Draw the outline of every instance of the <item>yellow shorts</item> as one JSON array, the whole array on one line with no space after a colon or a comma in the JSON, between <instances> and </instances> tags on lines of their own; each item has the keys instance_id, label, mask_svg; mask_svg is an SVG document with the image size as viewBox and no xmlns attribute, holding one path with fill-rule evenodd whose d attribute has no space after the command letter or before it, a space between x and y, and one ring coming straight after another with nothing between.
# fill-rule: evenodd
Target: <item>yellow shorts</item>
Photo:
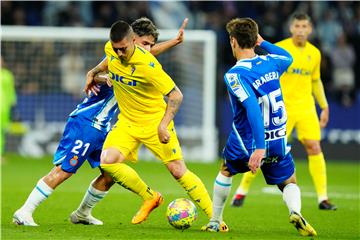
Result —
<instances>
[{"instance_id":1,"label":"yellow shorts","mask_svg":"<svg viewBox=\"0 0 360 240\"><path fill-rule=\"evenodd\" d=\"M287 124L287 137L289 137L294 129L295 127L297 135L298 139L302 142L304 139L309 140L320 140L321 138L321 131L318 116L315 108L312 109L304 112L295 112L289 111L287 113L288 117Z\"/></svg>"},{"instance_id":2,"label":"yellow shorts","mask_svg":"<svg viewBox=\"0 0 360 240\"><path fill-rule=\"evenodd\" d=\"M159 159L165 164L171 161L183 159L182 152L176 133L173 121L169 124L168 129L170 136L170 141L166 144L162 144L159 139L157 130L158 126L156 124L142 125L135 125L131 123L124 120L119 120L114 126L107 136L102 149L115 148L119 150L125 157L125 159L134 162L136 162L138 158L138 150L142 143Z\"/></svg>"}]
</instances>

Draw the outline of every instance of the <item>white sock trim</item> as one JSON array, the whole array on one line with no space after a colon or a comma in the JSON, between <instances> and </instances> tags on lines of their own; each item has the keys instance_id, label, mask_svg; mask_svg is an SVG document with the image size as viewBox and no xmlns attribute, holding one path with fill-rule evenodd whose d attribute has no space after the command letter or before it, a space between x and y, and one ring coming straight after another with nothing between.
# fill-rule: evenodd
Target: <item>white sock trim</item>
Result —
<instances>
[{"instance_id":1,"label":"white sock trim","mask_svg":"<svg viewBox=\"0 0 360 240\"><path fill-rule=\"evenodd\" d=\"M77 210L77 213L81 215L86 216L90 215L92 210L98 202L104 198L107 195L108 191L102 191L97 189L92 186L93 182L89 185L89 186L84 196L80 205Z\"/></svg>"},{"instance_id":2,"label":"white sock trim","mask_svg":"<svg viewBox=\"0 0 360 240\"><path fill-rule=\"evenodd\" d=\"M97 189L92 186L92 183L91 183L88 189L88 190L90 193L91 194L94 196L95 194L95 197L103 198L108 192L109 191L102 191Z\"/></svg>"},{"instance_id":3,"label":"white sock trim","mask_svg":"<svg viewBox=\"0 0 360 240\"><path fill-rule=\"evenodd\" d=\"M217 221L222 222L222 218L223 212L227 198L230 193L231 189L232 177L227 177L223 175L219 172L215 180L213 191L213 213L211 219L211 221Z\"/></svg>"},{"instance_id":4,"label":"white sock trim","mask_svg":"<svg viewBox=\"0 0 360 240\"><path fill-rule=\"evenodd\" d=\"M297 184L291 183L285 186L283 190L283 199L287 206L289 210L289 214L290 213L293 211L294 211L301 215L301 193L299 188Z\"/></svg>"},{"instance_id":5,"label":"white sock trim","mask_svg":"<svg viewBox=\"0 0 360 240\"><path fill-rule=\"evenodd\" d=\"M215 180L215 184L217 184L223 187L231 187L232 181L232 177L227 177L221 174L221 172L219 172Z\"/></svg>"},{"instance_id":6,"label":"white sock trim","mask_svg":"<svg viewBox=\"0 0 360 240\"><path fill-rule=\"evenodd\" d=\"M236 194L245 195L247 195L248 192L243 190L241 187L238 187L236 191Z\"/></svg>"},{"instance_id":7,"label":"white sock trim","mask_svg":"<svg viewBox=\"0 0 360 240\"><path fill-rule=\"evenodd\" d=\"M51 196L51 193L55 190L53 189L44 182L43 179L40 179L37 184L35 188L42 194L43 194L47 199L50 194Z\"/></svg>"},{"instance_id":8,"label":"white sock trim","mask_svg":"<svg viewBox=\"0 0 360 240\"><path fill-rule=\"evenodd\" d=\"M36 208L51 195L54 190L46 184L43 180L44 179L40 179L35 186L25 202L21 208L21 210L31 215L32 215Z\"/></svg>"}]
</instances>

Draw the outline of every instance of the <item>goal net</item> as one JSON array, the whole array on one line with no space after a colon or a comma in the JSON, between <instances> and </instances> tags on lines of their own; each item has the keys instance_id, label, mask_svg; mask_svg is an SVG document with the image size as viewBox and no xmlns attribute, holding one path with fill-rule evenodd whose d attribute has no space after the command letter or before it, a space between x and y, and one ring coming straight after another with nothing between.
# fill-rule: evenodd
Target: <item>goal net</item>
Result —
<instances>
[{"instance_id":1,"label":"goal net","mask_svg":"<svg viewBox=\"0 0 360 240\"><path fill-rule=\"evenodd\" d=\"M1 54L8 69L13 72L16 84L17 103L12 115L12 118L26 126L26 132L20 136L7 135L6 150L18 152L24 155L38 157L48 154L53 154L59 141L68 115L84 97L82 90L85 80L86 72L100 61L104 55L104 44L108 38L109 30L100 28L36 27L2 26ZM194 30L186 30L184 43L162 54L158 58L166 72L170 75L181 90L184 96L183 102L175 119L175 123L185 159L206 162L214 161L217 157L218 144L216 135L215 116L216 37L212 31ZM160 30L159 42L173 38L177 35L177 30ZM152 154L142 148L139 154L139 159L153 159Z\"/></svg>"}]
</instances>

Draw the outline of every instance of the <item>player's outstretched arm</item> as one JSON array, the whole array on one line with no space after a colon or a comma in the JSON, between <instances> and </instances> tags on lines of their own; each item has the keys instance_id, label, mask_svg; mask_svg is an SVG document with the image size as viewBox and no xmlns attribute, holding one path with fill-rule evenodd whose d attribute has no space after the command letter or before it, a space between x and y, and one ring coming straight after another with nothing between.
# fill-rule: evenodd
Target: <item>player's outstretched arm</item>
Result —
<instances>
[{"instance_id":1,"label":"player's outstretched arm","mask_svg":"<svg viewBox=\"0 0 360 240\"><path fill-rule=\"evenodd\" d=\"M169 124L174 118L181 104L183 97L183 96L180 90L176 85L170 92L167 96L168 96L168 98L167 107L164 115L158 127L158 134L160 142L165 144L169 142L170 138L170 135L167 129L167 127Z\"/></svg>"},{"instance_id":2,"label":"player's outstretched arm","mask_svg":"<svg viewBox=\"0 0 360 240\"><path fill-rule=\"evenodd\" d=\"M256 173L257 169L261 166L261 161L265 156L265 133L263 120L260 108L258 105L256 97L252 95L242 103L246 110L247 118L251 128L255 141L255 145L256 149L251 155L249 159L248 165L252 173Z\"/></svg>"},{"instance_id":3,"label":"player's outstretched arm","mask_svg":"<svg viewBox=\"0 0 360 240\"><path fill-rule=\"evenodd\" d=\"M156 56L169 49L183 42L184 40L184 31L188 22L188 18L185 18L180 28L177 36L176 37L176 38L163 42L156 44L153 46L150 52L155 56Z\"/></svg>"},{"instance_id":4,"label":"player's outstretched arm","mask_svg":"<svg viewBox=\"0 0 360 240\"><path fill-rule=\"evenodd\" d=\"M96 83L94 78L97 73L103 72L108 70L108 67L107 58L104 58L97 66L90 70L87 74L86 83L84 88L84 92L89 96L92 93L96 95L100 90Z\"/></svg>"}]
</instances>

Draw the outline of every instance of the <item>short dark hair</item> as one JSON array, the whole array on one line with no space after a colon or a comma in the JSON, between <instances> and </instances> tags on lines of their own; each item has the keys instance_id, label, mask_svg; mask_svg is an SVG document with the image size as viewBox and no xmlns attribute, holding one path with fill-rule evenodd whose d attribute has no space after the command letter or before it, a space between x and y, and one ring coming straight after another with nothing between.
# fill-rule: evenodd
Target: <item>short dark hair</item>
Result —
<instances>
[{"instance_id":1,"label":"short dark hair","mask_svg":"<svg viewBox=\"0 0 360 240\"><path fill-rule=\"evenodd\" d=\"M110 31L110 40L113 42L118 42L122 40L131 33L133 32L131 27L127 22L120 20L118 21L117 21L113 24L112 25Z\"/></svg>"},{"instance_id":2,"label":"short dark hair","mask_svg":"<svg viewBox=\"0 0 360 240\"><path fill-rule=\"evenodd\" d=\"M311 24L311 18L308 14L301 12L296 12L292 14L290 18L290 20L291 24L294 20L308 20Z\"/></svg>"},{"instance_id":3,"label":"short dark hair","mask_svg":"<svg viewBox=\"0 0 360 240\"><path fill-rule=\"evenodd\" d=\"M226 28L230 36L230 37L234 37L237 41L240 47L244 49L249 48L254 48L256 44L258 35L258 28L257 24L253 19L249 18L237 18L233 19L227 23Z\"/></svg>"},{"instance_id":4,"label":"short dark hair","mask_svg":"<svg viewBox=\"0 0 360 240\"><path fill-rule=\"evenodd\" d=\"M155 39L155 43L158 39L159 34L158 30L154 24L151 20L145 17L143 17L134 21L131 25L132 28L135 34L136 34L140 37L145 36L151 36Z\"/></svg>"}]
</instances>

